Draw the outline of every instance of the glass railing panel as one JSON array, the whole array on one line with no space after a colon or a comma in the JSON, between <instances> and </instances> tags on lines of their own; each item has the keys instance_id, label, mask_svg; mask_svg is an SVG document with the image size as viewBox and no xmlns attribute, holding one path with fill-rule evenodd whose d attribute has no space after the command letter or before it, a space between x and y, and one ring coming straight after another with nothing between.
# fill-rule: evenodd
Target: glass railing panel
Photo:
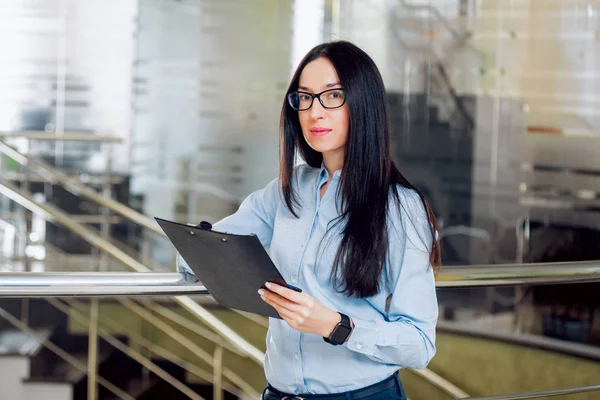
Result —
<instances>
[{"instance_id":1,"label":"glass railing panel","mask_svg":"<svg viewBox=\"0 0 600 400\"><path fill-rule=\"evenodd\" d=\"M566 283L554 285L452 288L438 288L438 298L440 306L440 321L452 324L456 323L491 332L525 334L541 336L600 348L600 332L596 326L600 304L597 297L598 283Z\"/></svg>"},{"instance_id":2,"label":"glass railing panel","mask_svg":"<svg viewBox=\"0 0 600 400\"><path fill-rule=\"evenodd\" d=\"M0 299L0 350L27 356L31 363L31 381L48 380L69 380L75 388L88 367L89 334L98 334L98 385L106 390L103 379L131 395L139 390L149 390L174 375L188 387L201 394L216 382L210 359L222 357L222 388L230 393L259 392L265 383L262 367L240 354L239 349L223 340L204 324L165 298L118 298L97 300L97 327L90 331L90 316L94 314L95 300L79 298L20 299ZM543 336L532 330L514 328L516 317L509 318L507 310L497 310L493 313L454 306L454 316L449 314L450 303L441 295L442 312L437 337L437 353L427 370L402 370L401 376L410 399L446 399L459 397L456 393L471 396L488 396L590 385L596 385L600 370L600 353L596 347ZM198 299L222 320L264 351L265 326L254 324L240 314L217 307L205 298ZM594 399L592 392L572 397L579 399ZM470 293L469 300L474 304L476 295Z\"/></svg>"},{"instance_id":3,"label":"glass railing panel","mask_svg":"<svg viewBox=\"0 0 600 400\"><path fill-rule=\"evenodd\" d=\"M563 387L599 384L600 371L600 333L597 322L599 317L597 292L599 283L466 288L438 288L440 311L437 342L438 352L430 365L431 369L473 396L488 396L519 392L553 389ZM596 393L572 398L593 399Z\"/></svg>"},{"instance_id":4,"label":"glass railing panel","mask_svg":"<svg viewBox=\"0 0 600 400\"><path fill-rule=\"evenodd\" d=\"M448 267L438 275L440 314L436 344L437 354L426 370L404 370L401 374L411 398L460 398L470 396L487 396L538 390L551 390L575 386L595 385L600 366L597 329L594 325L596 304L589 284L561 284L565 296L558 301L547 294L556 291L556 285L506 286L507 279L524 279L522 269L535 267L488 267L480 266L477 270ZM204 296L194 297L196 308L187 306L187 311L177 305L187 305L180 297L170 299L167 295L186 293L207 293L200 284L182 284L179 274L69 274L13 274L3 274L1 293L2 318L15 328L22 330L23 323L52 333L55 326L84 335L86 331L93 336L97 333L110 344L163 378L152 366L143 364L137 350L142 346L169 360L169 352L160 347L175 342L173 352L179 361L190 362L189 354L204 361L221 356L231 365L223 369L223 376L245 391L253 391L242 382L263 384L261 360L247 352L247 346L257 346L262 355L267 324L264 318L246 316L217 306L211 298ZM503 282L504 286L460 288L448 288L448 284L474 285L482 283L481 279ZM103 333L110 333L131 345L136 352L123 350L121 344L103 337ZM223 335L216 321L241 334L232 340L232 335ZM120 297L126 293L154 294L154 299ZM585 267L572 265L582 273L561 279L584 279ZM50 297L46 300L26 298L19 299L14 296ZM204 317L198 306L211 313L212 319ZM98 325L90 324L90 317L98 314ZM513 277L502 276L502 269L513 271ZM557 278L558 270L542 279ZM101 298L84 299L91 292ZM246 371L237 375L233 369L238 367ZM575 314L582 309L591 313ZM572 285L577 291L566 291ZM60 343L76 343L63 339ZM245 374L255 374L244 379Z\"/></svg>"}]
</instances>

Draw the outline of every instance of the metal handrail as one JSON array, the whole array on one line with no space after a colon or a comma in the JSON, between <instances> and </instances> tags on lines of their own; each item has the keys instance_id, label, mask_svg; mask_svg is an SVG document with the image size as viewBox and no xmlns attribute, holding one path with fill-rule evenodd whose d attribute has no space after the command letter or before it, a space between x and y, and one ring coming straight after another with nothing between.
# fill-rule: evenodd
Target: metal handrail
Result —
<instances>
[{"instance_id":1,"label":"metal handrail","mask_svg":"<svg viewBox=\"0 0 600 400\"><path fill-rule=\"evenodd\" d=\"M0 297L41 297L64 296L92 297L133 296L154 296L177 295L183 293L198 295L208 295L207 289L200 283L186 283L180 273L142 273L120 272L55 272L49 273L27 272L0 272ZM594 282L600 282L600 260L593 261L522 264L453 266L443 268L436 278L436 288L443 288L555 284Z\"/></svg>"},{"instance_id":2,"label":"metal handrail","mask_svg":"<svg viewBox=\"0 0 600 400\"><path fill-rule=\"evenodd\" d=\"M0 296L7 297L54 297L76 296L80 297L111 296L173 296L185 294L208 294L207 290L201 284L187 284L179 273L142 273L120 272L53 272L49 273L27 272L0 272Z\"/></svg>"},{"instance_id":3,"label":"metal handrail","mask_svg":"<svg viewBox=\"0 0 600 400\"><path fill-rule=\"evenodd\" d=\"M117 213L129 220L147 229L160 235L165 235L156 222L150 218L142 214L131 209L123 204L109 198L104 197L76 179L55 169L48 164L35 158L24 155L0 140L0 152L13 159L20 164L30 168L50 182L57 182L64 186L65 189L75 194L79 195L95 202L100 205L108 208L112 211Z\"/></svg>"},{"instance_id":4,"label":"metal handrail","mask_svg":"<svg viewBox=\"0 0 600 400\"><path fill-rule=\"evenodd\" d=\"M559 388L555 389L526 392L502 395L478 397L471 397L467 400L523 400L527 399L551 397L565 395L600 391L600 384L595 385L591 385L572 387Z\"/></svg>"},{"instance_id":5,"label":"metal handrail","mask_svg":"<svg viewBox=\"0 0 600 400\"><path fill-rule=\"evenodd\" d=\"M98 233L84 225L73 220L69 214L50 204L35 201L30 193L13 185L0 177L0 194L4 195L47 221L60 224L81 237L86 241L112 256L130 268L138 272L150 272L148 268L115 246L107 240L101 237ZM2 146L0 141L0 148Z\"/></svg>"},{"instance_id":6,"label":"metal handrail","mask_svg":"<svg viewBox=\"0 0 600 400\"><path fill-rule=\"evenodd\" d=\"M526 263L504 264L476 265L455 267L451 266L443 268L437 277L436 286L439 288L460 287L496 286L534 285L600 282L600 260L591 260L589 261L542 263Z\"/></svg>"},{"instance_id":7,"label":"metal handrail","mask_svg":"<svg viewBox=\"0 0 600 400\"><path fill-rule=\"evenodd\" d=\"M469 397L468 393L464 391L441 376L434 372L428 368L422 369L408 369L408 371L421 378L430 384L434 386L440 390L454 398L460 399Z\"/></svg>"},{"instance_id":8,"label":"metal handrail","mask_svg":"<svg viewBox=\"0 0 600 400\"><path fill-rule=\"evenodd\" d=\"M56 169L49 164L36 158L23 154L0 140L0 153L4 154L20 164L27 167L51 183L60 183L64 189L78 196L81 196L102 206L132 222L162 237L167 237L157 224L155 220L130 208L124 204L102 195L77 179ZM230 193L223 192L211 186L211 193L217 196L224 196L228 198L238 198Z\"/></svg>"},{"instance_id":9,"label":"metal handrail","mask_svg":"<svg viewBox=\"0 0 600 400\"><path fill-rule=\"evenodd\" d=\"M62 141L75 141L98 142L108 142L119 143L123 142L123 138L109 135L102 135L85 132L65 132L61 134L43 131L24 131L18 132L4 133L0 134L0 138L4 139L23 138L33 140Z\"/></svg>"}]
</instances>

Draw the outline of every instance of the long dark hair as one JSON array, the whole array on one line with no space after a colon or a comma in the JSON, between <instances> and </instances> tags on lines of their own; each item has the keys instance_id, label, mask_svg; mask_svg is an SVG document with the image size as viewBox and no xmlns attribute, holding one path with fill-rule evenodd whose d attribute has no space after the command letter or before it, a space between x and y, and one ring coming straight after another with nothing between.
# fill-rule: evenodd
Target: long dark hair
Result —
<instances>
[{"instance_id":1,"label":"long dark hair","mask_svg":"<svg viewBox=\"0 0 600 400\"><path fill-rule=\"evenodd\" d=\"M353 44L345 41L334 41L315 46L301 61L289 85L288 93L298 90L300 75L307 64L320 57L328 58L336 70L346 98L350 119L339 188L341 194L340 215L337 221L344 224L342 239L335 258L331 276L336 282L336 289L350 296L361 298L373 296L380 291L380 279L388 251L388 226L387 219L391 197L397 201L393 204L400 206L400 197L396 188L398 184L417 192L425 208L431 229L430 265L437 267L440 263L440 250L436 236L437 228L435 218L423 195L402 175L392 159L390 150L391 126L388 116L388 108L383 80L373 60L363 51ZM285 202L291 213L298 217L294 207L301 207L292 184L297 150L309 166L320 169L323 160L322 153L313 150L304 139L297 111L291 108L284 99L280 124L281 141L280 180ZM341 282L336 279L341 268Z\"/></svg>"}]
</instances>

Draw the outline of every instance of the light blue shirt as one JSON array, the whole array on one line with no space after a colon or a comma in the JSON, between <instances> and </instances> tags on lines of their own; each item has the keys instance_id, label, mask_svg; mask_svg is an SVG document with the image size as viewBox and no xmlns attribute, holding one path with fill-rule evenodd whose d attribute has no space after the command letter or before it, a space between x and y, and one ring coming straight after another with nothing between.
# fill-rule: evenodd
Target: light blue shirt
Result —
<instances>
[{"instance_id":1,"label":"light blue shirt","mask_svg":"<svg viewBox=\"0 0 600 400\"><path fill-rule=\"evenodd\" d=\"M389 224L389 253L382 277L381 293L365 299L351 298L334 290L330 277L333 261L341 238L339 224L332 235L325 235L329 222L339 215L336 200L340 172L336 171L324 195L320 199L320 188L328 179L328 171L303 165L296 169L295 187L302 205L298 212L299 218L294 217L287 208L277 179L247 197L236 213L213 225L216 230L239 234L256 234L286 281L298 287L329 308L347 314L356 326L345 345L336 346L326 343L320 335L302 333L291 328L282 320L270 318L266 341L265 372L268 382L278 390L289 393L337 393L361 388L383 380L402 368L424 368L435 354L435 328L438 312L433 269L429 263L431 235L424 208L416 192L402 187L398 187L402 207L390 207ZM192 272L180 256L178 266L179 271Z\"/></svg>"}]
</instances>

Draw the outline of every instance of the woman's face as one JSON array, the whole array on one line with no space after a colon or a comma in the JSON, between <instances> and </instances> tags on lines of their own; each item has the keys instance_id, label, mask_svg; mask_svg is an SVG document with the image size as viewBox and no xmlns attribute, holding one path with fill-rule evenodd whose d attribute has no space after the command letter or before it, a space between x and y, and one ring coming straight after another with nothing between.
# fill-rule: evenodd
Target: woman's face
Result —
<instances>
[{"instance_id":1,"label":"woman's face","mask_svg":"<svg viewBox=\"0 0 600 400\"><path fill-rule=\"evenodd\" d=\"M330 158L335 163L343 162L344 146L347 139L349 124L349 111L346 103L341 107L333 109L325 109L316 97L310 109L298 112L299 119L304 137L309 146L316 151L322 153L326 164ZM331 89L342 89L336 70L330 61L326 58L321 57L307 64L300 75L298 91L316 94ZM329 93L325 93L322 98L325 102L325 97ZM329 92L330 96L336 93Z\"/></svg>"}]
</instances>

